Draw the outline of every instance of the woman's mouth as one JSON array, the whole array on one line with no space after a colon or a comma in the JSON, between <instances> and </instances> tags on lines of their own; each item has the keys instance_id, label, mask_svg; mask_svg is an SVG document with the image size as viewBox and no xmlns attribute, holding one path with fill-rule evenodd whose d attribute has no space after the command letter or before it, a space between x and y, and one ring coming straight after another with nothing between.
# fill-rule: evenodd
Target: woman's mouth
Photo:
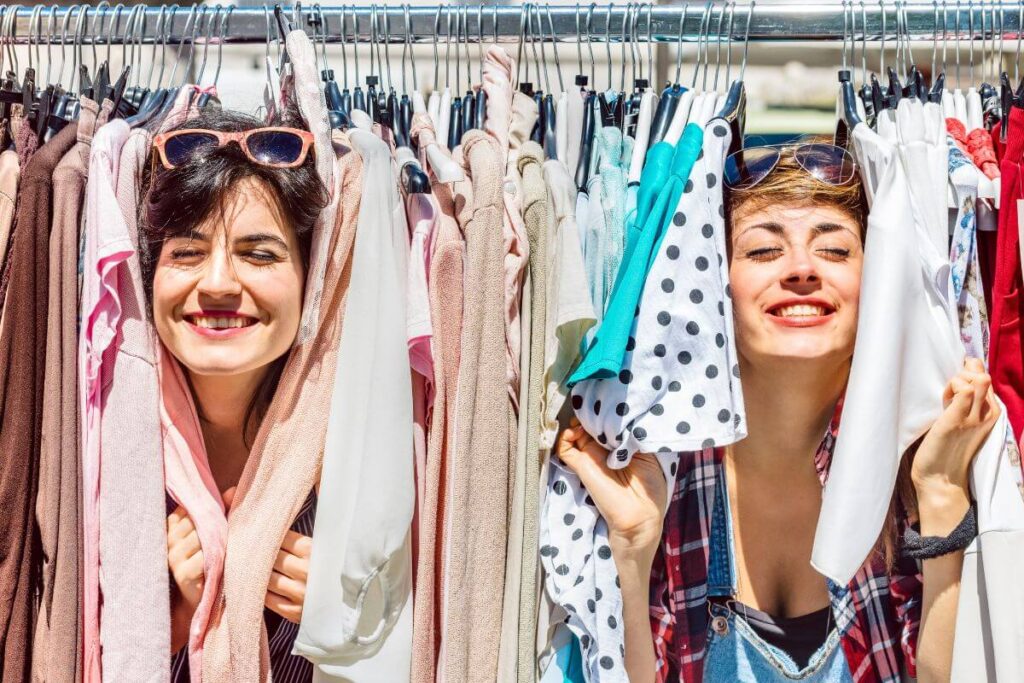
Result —
<instances>
[{"instance_id":1,"label":"woman's mouth","mask_svg":"<svg viewBox=\"0 0 1024 683\"><path fill-rule=\"evenodd\" d=\"M235 336L254 326L259 320L254 317L239 314L225 315L196 314L183 315L183 320L189 325L191 329L202 336L221 339Z\"/></svg>"},{"instance_id":2,"label":"woman's mouth","mask_svg":"<svg viewBox=\"0 0 1024 683\"><path fill-rule=\"evenodd\" d=\"M783 302L770 308L766 311L778 324L789 327L806 327L819 325L828 321L835 312L835 308L823 302L815 301L811 302Z\"/></svg>"}]
</instances>

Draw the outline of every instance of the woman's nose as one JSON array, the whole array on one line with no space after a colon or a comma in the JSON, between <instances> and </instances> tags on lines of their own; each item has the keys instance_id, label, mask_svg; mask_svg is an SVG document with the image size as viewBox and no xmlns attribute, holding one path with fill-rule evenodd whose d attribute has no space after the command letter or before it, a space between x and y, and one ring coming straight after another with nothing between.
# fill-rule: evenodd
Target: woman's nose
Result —
<instances>
[{"instance_id":1,"label":"woman's nose","mask_svg":"<svg viewBox=\"0 0 1024 683\"><path fill-rule=\"evenodd\" d=\"M786 269L784 278L784 282L791 285L810 284L815 284L819 282L820 278L812 258L805 250L799 249L793 251L786 265Z\"/></svg>"},{"instance_id":2,"label":"woman's nose","mask_svg":"<svg viewBox=\"0 0 1024 683\"><path fill-rule=\"evenodd\" d=\"M208 296L220 298L239 295L242 288L229 255L224 249L214 248L198 286L199 292Z\"/></svg>"}]
</instances>

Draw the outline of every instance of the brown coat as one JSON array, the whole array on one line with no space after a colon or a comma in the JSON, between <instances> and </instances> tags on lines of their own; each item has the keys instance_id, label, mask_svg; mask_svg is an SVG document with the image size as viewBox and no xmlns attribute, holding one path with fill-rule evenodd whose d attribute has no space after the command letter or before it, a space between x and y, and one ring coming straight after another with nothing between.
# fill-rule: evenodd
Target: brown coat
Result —
<instances>
[{"instance_id":1,"label":"brown coat","mask_svg":"<svg viewBox=\"0 0 1024 683\"><path fill-rule=\"evenodd\" d=\"M36 592L34 571L39 565L38 546L33 519L37 484L39 451L41 438L45 356L44 352L48 313L49 255L54 169L76 141L77 124L70 124L39 150L23 168L13 239L9 255L9 295L6 300L4 329L0 333L0 511L0 548L0 666L0 680L21 683L29 678L32 653L34 603Z\"/></svg>"}]
</instances>

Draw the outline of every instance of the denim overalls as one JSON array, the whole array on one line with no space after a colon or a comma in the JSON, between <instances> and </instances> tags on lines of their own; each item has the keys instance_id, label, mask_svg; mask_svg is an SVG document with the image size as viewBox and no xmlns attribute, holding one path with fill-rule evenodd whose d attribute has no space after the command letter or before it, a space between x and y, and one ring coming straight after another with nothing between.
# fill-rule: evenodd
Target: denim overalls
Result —
<instances>
[{"instance_id":1,"label":"denim overalls","mask_svg":"<svg viewBox=\"0 0 1024 683\"><path fill-rule=\"evenodd\" d=\"M790 681L803 681L817 683L852 683L852 677L839 641L838 629L833 628L825 642L811 657L806 667L800 670L790 656L759 637L743 618L724 605L709 600L716 597L732 598L736 595L733 535L725 476L719 476L717 480L709 540L708 605L711 618L704 661L704 682L709 683L779 683Z\"/></svg>"}]
</instances>

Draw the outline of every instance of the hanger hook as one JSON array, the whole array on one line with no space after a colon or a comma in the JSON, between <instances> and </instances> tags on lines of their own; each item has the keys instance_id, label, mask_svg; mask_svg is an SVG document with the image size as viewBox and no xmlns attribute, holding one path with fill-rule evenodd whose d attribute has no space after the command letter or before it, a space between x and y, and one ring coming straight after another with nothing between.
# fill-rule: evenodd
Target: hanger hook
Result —
<instances>
[{"instance_id":1,"label":"hanger hook","mask_svg":"<svg viewBox=\"0 0 1024 683\"><path fill-rule=\"evenodd\" d=\"M736 1L734 0L729 5L729 19L727 33L727 59L726 82L727 88L731 81L732 56L733 48L733 34L735 14L736 5Z\"/></svg>"},{"instance_id":2,"label":"hanger hook","mask_svg":"<svg viewBox=\"0 0 1024 683\"><path fill-rule=\"evenodd\" d=\"M43 5L36 4L32 9L29 20L27 40L27 51L29 63L29 69L34 70L36 62L41 64L38 51L38 43L34 43L33 38L38 30L37 23L41 14ZM33 61L33 54L32 56L33 45L35 45L36 51L35 61Z\"/></svg>"},{"instance_id":3,"label":"hanger hook","mask_svg":"<svg viewBox=\"0 0 1024 683\"><path fill-rule=\"evenodd\" d=\"M676 52L676 66L674 84L680 84L682 60L682 51L685 25L687 17L689 4L688 2L684 2L678 25Z\"/></svg>"},{"instance_id":4,"label":"hanger hook","mask_svg":"<svg viewBox=\"0 0 1024 683\"><path fill-rule=\"evenodd\" d=\"M195 81L197 85L201 85L208 59L208 53L209 47L213 34L213 27L216 22L218 26L223 7L219 2L214 8L214 15L208 19L204 39L204 46L203 55L198 74ZM315 54L315 42L314 44L314 56Z\"/></svg>"},{"instance_id":5,"label":"hanger hook","mask_svg":"<svg viewBox=\"0 0 1024 683\"><path fill-rule=\"evenodd\" d=\"M744 35L744 46L741 67L739 80L743 81L745 77L745 71L748 59L749 38L752 20L752 16L756 2L756 0L749 0L747 18Z\"/></svg>"},{"instance_id":6,"label":"hanger hook","mask_svg":"<svg viewBox=\"0 0 1024 683\"><path fill-rule=\"evenodd\" d=\"M969 0L968 7L968 20L969 42L969 80L971 85L975 84L974 61L974 43L975 39L974 22L974 0Z\"/></svg>"},{"instance_id":7,"label":"hanger hook","mask_svg":"<svg viewBox=\"0 0 1024 683\"><path fill-rule=\"evenodd\" d=\"M464 4L462 8L463 30L463 41L465 58L466 60L467 94L472 94L473 88L471 64L469 26L468 22L469 12L469 6Z\"/></svg>"},{"instance_id":8,"label":"hanger hook","mask_svg":"<svg viewBox=\"0 0 1024 683\"><path fill-rule=\"evenodd\" d=\"M705 35L709 31L710 21L710 14L712 6L711 0L704 4L697 39L697 51L691 88L696 89L698 75L700 71L704 55Z\"/></svg>"},{"instance_id":9,"label":"hanger hook","mask_svg":"<svg viewBox=\"0 0 1024 683\"><path fill-rule=\"evenodd\" d=\"M631 1L627 3L623 13L620 31L620 92L625 92L626 51L627 31L627 26L629 17L632 11L633 4Z\"/></svg>"},{"instance_id":10,"label":"hanger hook","mask_svg":"<svg viewBox=\"0 0 1024 683\"><path fill-rule=\"evenodd\" d=\"M726 10L729 2L725 2L720 8L716 33L716 70L712 90L717 91L718 87L721 62L722 34L723 22Z\"/></svg>"},{"instance_id":11,"label":"hanger hook","mask_svg":"<svg viewBox=\"0 0 1024 683\"><path fill-rule=\"evenodd\" d=\"M176 73L181 57L182 50L197 10L198 5L193 4L190 8L178 45L173 66L169 78L169 83L174 83ZM269 29L269 17L268 19L268 31ZM188 67L186 65L186 72Z\"/></svg>"}]
</instances>

